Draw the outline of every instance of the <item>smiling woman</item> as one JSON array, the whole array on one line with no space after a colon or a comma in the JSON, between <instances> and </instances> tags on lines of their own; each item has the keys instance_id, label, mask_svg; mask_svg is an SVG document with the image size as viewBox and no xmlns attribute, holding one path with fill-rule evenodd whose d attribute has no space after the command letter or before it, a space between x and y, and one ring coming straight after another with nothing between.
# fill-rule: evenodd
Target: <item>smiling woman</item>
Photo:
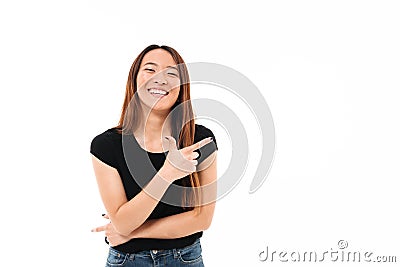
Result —
<instances>
[{"instance_id":1,"label":"smiling woman","mask_svg":"<svg viewBox=\"0 0 400 267\"><path fill-rule=\"evenodd\" d=\"M170 53L163 49L155 49L148 52L143 58L141 66L137 75L137 83L139 96L145 105L156 110L171 108L178 99L180 91L180 78L178 70L175 66L177 64ZM163 102L148 98L149 94L158 99L163 99Z\"/></svg>"},{"instance_id":2,"label":"smiling woman","mask_svg":"<svg viewBox=\"0 0 400 267\"><path fill-rule=\"evenodd\" d=\"M94 170L101 198L107 213L104 217L110 220L108 224L92 229L96 232L105 231L106 239L110 246L106 266L203 266L202 251L200 240L203 232L210 226L215 208L215 203L216 193L217 164L216 157L218 147L213 132L203 125L195 124L190 99L190 87L188 71L182 58L172 47L152 45L143 50L134 61L129 73L121 116L117 126L110 128L93 138L90 148ZM182 205L172 205L165 199L179 198ZM183 188L179 194L171 189L171 184ZM179 106L184 107L175 112L170 112ZM123 136L127 145L122 145ZM207 185L207 191L203 190L203 185ZM207 204L202 199L208 199Z\"/></svg>"}]
</instances>

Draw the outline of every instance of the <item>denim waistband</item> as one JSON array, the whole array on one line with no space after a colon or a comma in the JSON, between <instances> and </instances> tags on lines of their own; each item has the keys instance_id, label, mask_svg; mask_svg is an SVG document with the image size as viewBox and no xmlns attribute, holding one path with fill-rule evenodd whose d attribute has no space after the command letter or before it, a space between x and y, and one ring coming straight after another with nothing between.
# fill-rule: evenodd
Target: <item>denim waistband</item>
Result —
<instances>
[{"instance_id":1,"label":"denim waistband","mask_svg":"<svg viewBox=\"0 0 400 267\"><path fill-rule=\"evenodd\" d=\"M190 250L199 245L200 245L200 239L198 238L190 245L186 246L182 248L164 249L159 249L145 250L133 253L128 253L122 252L111 247L109 248L111 253L113 253L119 257L120 256L132 259L135 257L148 257L155 258L167 255L172 255L175 257L173 258L178 258L181 253L184 253Z\"/></svg>"}]
</instances>

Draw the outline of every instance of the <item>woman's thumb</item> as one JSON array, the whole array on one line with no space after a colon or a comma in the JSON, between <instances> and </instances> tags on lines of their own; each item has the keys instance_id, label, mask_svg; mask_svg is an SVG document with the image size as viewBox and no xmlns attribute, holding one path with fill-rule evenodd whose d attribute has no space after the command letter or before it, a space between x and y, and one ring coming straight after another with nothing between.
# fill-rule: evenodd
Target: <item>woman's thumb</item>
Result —
<instances>
[{"instance_id":1,"label":"woman's thumb","mask_svg":"<svg viewBox=\"0 0 400 267\"><path fill-rule=\"evenodd\" d=\"M169 148L170 152L172 150L177 150L176 139L175 141L174 137L170 136L165 136L165 137L168 141Z\"/></svg>"}]
</instances>

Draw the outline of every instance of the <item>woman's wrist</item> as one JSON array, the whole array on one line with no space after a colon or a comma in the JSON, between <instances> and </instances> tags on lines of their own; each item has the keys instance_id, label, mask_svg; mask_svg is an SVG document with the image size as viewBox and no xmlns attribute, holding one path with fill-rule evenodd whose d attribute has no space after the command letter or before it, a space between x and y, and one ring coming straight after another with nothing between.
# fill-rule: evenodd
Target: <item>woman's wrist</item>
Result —
<instances>
[{"instance_id":1,"label":"woman's wrist","mask_svg":"<svg viewBox=\"0 0 400 267\"><path fill-rule=\"evenodd\" d=\"M169 183L173 183L176 179L177 178L174 178L171 171L164 165L163 165L158 172L158 175L163 179Z\"/></svg>"}]
</instances>

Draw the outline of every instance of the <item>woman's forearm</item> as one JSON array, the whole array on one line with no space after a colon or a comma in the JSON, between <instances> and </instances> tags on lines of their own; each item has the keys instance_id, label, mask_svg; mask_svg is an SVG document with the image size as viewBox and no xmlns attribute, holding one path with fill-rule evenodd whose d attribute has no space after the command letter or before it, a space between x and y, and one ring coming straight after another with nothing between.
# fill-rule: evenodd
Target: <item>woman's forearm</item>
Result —
<instances>
[{"instance_id":1,"label":"woman's forearm","mask_svg":"<svg viewBox=\"0 0 400 267\"><path fill-rule=\"evenodd\" d=\"M148 220L135 230L128 236L131 238L154 238L167 239L178 238L182 237L201 231L206 230L210 226L213 214L214 207L202 207L204 211L196 215L193 210L165 217L164 218Z\"/></svg>"},{"instance_id":2,"label":"woman's forearm","mask_svg":"<svg viewBox=\"0 0 400 267\"><path fill-rule=\"evenodd\" d=\"M217 172L216 167L216 160L213 160L210 166L198 173L202 185L209 185L202 192L206 204L201 206L200 212L196 214L193 210L173 215L158 219L150 220L147 221L130 234L130 238L162 238L167 239L183 237L194 233L200 231L206 230L211 224L215 208L215 202L217 194L216 176Z\"/></svg>"},{"instance_id":3,"label":"woman's forearm","mask_svg":"<svg viewBox=\"0 0 400 267\"><path fill-rule=\"evenodd\" d=\"M110 219L114 226L117 231L121 234L126 236L143 224L150 215L155 208L158 203L171 183L164 179L166 175L161 168L160 170L144 188L139 194L119 207L115 214L110 214ZM133 217L132 214L136 214Z\"/></svg>"}]
</instances>

